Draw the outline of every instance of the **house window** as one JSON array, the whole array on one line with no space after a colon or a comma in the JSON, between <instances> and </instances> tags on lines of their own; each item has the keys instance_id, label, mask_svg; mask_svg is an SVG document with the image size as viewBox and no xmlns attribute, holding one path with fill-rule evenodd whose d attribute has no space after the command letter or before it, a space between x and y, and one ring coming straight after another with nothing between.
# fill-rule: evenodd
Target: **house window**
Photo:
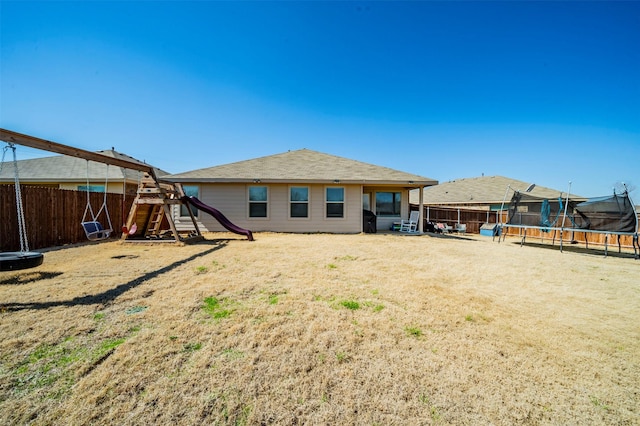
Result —
<instances>
[{"instance_id":1,"label":"house window","mask_svg":"<svg viewBox=\"0 0 640 426\"><path fill-rule=\"evenodd\" d=\"M401 212L401 192L376 192L376 214L379 216L400 216Z\"/></svg>"},{"instance_id":2,"label":"house window","mask_svg":"<svg viewBox=\"0 0 640 426\"><path fill-rule=\"evenodd\" d=\"M308 218L309 196L309 187L290 187L290 218Z\"/></svg>"},{"instance_id":3,"label":"house window","mask_svg":"<svg viewBox=\"0 0 640 426\"><path fill-rule=\"evenodd\" d=\"M326 187L326 218L344 218L344 187Z\"/></svg>"},{"instance_id":4,"label":"house window","mask_svg":"<svg viewBox=\"0 0 640 426\"><path fill-rule=\"evenodd\" d=\"M266 186L250 186L249 189L249 217L256 218L267 218L268 190Z\"/></svg>"},{"instance_id":5,"label":"house window","mask_svg":"<svg viewBox=\"0 0 640 426\"><path fill-rule=\"evenodd\" d=\"M77 188L78 191L99 192L105 192L105 186L103 185L78 185Z\"/></svg>"},{"instance_id":6,"label":"house window","mask_svg":"<svg viewBox=\"0 0 640 426\"><path fill-rule=\"evenodd\" d=\"M199 186L195 185L183 185L183 190L186 196L199 197ZM180 207L180 217L189 217L189 213L186 206L183 203ZM195 207L191 206L191 210L196 218L198 215L198 211Z\"/></svg>"}]
</instances>

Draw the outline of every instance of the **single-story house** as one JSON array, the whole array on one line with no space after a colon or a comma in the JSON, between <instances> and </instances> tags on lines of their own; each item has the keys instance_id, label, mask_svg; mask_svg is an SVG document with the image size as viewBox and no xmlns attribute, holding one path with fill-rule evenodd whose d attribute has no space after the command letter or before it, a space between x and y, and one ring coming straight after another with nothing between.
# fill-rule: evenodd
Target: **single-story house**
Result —
<instances>
[{"instance_id":1,"label":"single-story house","mask_svg":"<svg viewBox=\"0 0 640 426\"><path fill-rule=\"evenodd\" d=\"M556 200L561 196L566 197L565 192L502 176L483 176L472 178L462 178L442 183L436 186L426 188L422 191L423 201L423 215L427 221L447 222L449 226L456 224L465 224L470 232L478 232L481 223L500 222L499 211L508 209L512 197L516 191L528 194L541 200L545 199ZM420 190L413 190L410 195L411 208L416 209L420 198ZM573 194L569 197L575 201L581 201L587 199ZM451 213L452 209L458 213Z\"/></svg>"},{"instance_id":2,"label":"single-story house","mask_svg":"<svg viewBox=\"0 0 640 426\"><path fill-rule=\"evenodd\" d=\"M533 196L543 198L556 199L560 196L566 197L566 192L541 186L502 176L482 176L473 178L464 178L442 183L436 186L427 187L423 189L423 204L429 206L463 208L492 211L499 211L504 203L506 207L515 191L526 192ZM420 195L419 190L413 190L410 195L410 203L415 205L419 203ZM575 201L586 201L585 197L572 194L568 197Z\"/></svg>"},{"instance_id":3,"label":"single-story house","mask_svg":"<svg viewBox=\"0 0 640 426\"><path fill-rule=\"evenodd\" d=\"M184 191L220 211L237 226L254 231L293 232L304 233L308 232L355 233L363 232L363 220L366 210L375 213L377 229L390 229L394 223L409 217L409 191L438 184L436 180L417 175L306 149L300 149L279 154L165 176L165 179L183 184ZM223 227L211 216L197 211L198 226L207 231L223 231ZM184 230L193 225L184 206L174 208L174 219L178 230Z\"/></svg>"},{"instance_id":4,"label":"single-story house","mask_svg":"<svg viewBox=\"0 0 640 426\"><path fill-rule=\"evenodd\" d=\"M84 191L88 189L95 192L105 192L105 185L108 193L119 193L136 194L142 172L85 160L81 158L64 155L56 155L41 158L20 160L16 161L21 185L29 185L62 189ZM7 154L0 175L0 184L9 184L14 183L14 170L12 157ZM145 164L145 163L117 151L113 149L96 152L109 157ZM156 169L157 176L168 175L167 171Z\"/></svg>"}]
</instances>

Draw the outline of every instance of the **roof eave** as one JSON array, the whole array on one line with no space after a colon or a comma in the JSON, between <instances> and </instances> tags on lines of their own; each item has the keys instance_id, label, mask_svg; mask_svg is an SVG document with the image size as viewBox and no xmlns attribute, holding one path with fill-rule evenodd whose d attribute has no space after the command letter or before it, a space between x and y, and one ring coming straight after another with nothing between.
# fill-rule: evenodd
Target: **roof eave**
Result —
<instances>
[{"instance_id":1,"label":"roof eave","mask_svg":"<svg viewBox=\"0 0 640 426\"><path fill-rule=\"evenodd\" d=\"M317 184L336 184L380 186L401 186L411 188L420 188L426 186L438 185L437 181L430 180L426 181L398 180L380 180L358 179L289 179L257 178L196 178L176 177L166 176L166 180L182 183L274 183L281 184L294 183Z\"/></svg>"}]
</instances>

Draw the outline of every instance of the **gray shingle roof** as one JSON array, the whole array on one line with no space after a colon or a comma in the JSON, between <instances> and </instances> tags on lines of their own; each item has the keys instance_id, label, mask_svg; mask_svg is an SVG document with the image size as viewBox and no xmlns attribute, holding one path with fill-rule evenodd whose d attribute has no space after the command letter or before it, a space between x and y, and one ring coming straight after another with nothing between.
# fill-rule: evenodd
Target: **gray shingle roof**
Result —
<instances>
[{"instance_id":1,"label":"gray shingle roof","mask_svg":"<svg viewBox=\"0 0 640 426\"><path fill-rule=\"evenodd\" d=\"M270 182L330 182L376 184L387 184L412 186L437 184L437 180L392 169L306 149L302 149L273 155L166 176L165 179L183 182L253 182L258 180L263 183Z\"/></svg>"},{"instance_id":2,"label":"gray shingle roof","mask_svg":"<svg viewBox=\"0 0 640 426\"><path fill-rule=\"evenodd\" d=\"M21 160L17 161L20 180L26 182L70 182L83 181L89 179L93 181L106 179L107 165L95 162L89 160L87 169L87 161L80 158L61 155L33 159ZM113 166L108 167L109 180L120 180L137 181L140 172ZM14 170L11 153L7 153L0 175L0 181L13 180ZM98 151L98 153L111 157L144 164L144 163L125 154L112 150ZM169 173L156 168L158 177Z\"/></svg>"},{"instance_id":3,"label":"gray shingle roof","mask_svg":"<svg viewBox=\"0 0 640 426\"><path fill-rule=\"evenodd\" d=\"M502 202L509 185L511 189L507 195L507 203L515 190L524 192L530 184L522 181L501 176L481 176L483 177L457 179L424 189L424 204L456 205L485 204L498 204ZM536 185L529 194L537 197L556 198L561 195L566 197L566 192ZM415 204L419 203L419 194L416 190L410 194L410 202ZM582 200L586 198L573 194L569 197L576 200Z\"/></svg>"}]
</instances>

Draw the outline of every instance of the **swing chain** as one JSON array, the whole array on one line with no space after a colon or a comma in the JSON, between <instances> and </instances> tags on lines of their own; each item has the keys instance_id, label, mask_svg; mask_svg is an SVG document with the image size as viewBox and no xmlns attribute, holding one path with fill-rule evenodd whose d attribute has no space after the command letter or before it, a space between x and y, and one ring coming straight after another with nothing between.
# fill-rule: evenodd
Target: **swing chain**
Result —
<instances>
[{"instance_id":1,"label":"swing chain","mask_svg":"<svg viewBox=\"0 0 640 426\"><path fill-rule=\"evenodd\" d=\"M2 158L0 162L0 172L2 171L2 167L4 163L7 150L12 148L13 155L14 175L16 203L19 233L21 252L29 252L28 240L27 239L26 227L22 202L21 188L19 180L18 166L17 161L15 144L11 143L7 143L3 150Z\"/></svg>"},{"instance_id":2,"label":"swing chain","mask_svg":"<svg viewBox=\"0 0 640 426\"><path fill-rule=\"evenodd\" d=\"M89 162L87 159L86 164L87 168L86 166L87 173L86 171L87 178L86 187L87 203L83 216L82 222L86 222L86 218L87 212L89 212L91 216L91 220L95 222L97 220L92 207L90 199L90 191L89 168Z\"/></svg>"},{"instance_id":3,"label":"swing chain","mask_svg":"<svg viewBox=\"0 0 640 426\"><path fill-rule=\"evenodd\" d=\"M97 216L104 210L108 223L108 229L113 229L108 209L107 202L107 193L109 178L109 164L107 164L105 182L105 186L103 196L103 202Z\"/></svg>"},{"instance_id":4,"label":"swing chain","mask_svg":"<svg viewBox=\"0 0 640 426\"><path fill-rule=\"evenodd\" d=\"M113 229L107 205L107 193L109 174L109 164L107 164L104 192L103 195L103 201L97 213L95 213L91 204L90 195L91 189L90 185L89 160L86 161L87 167L87 183L86 187L87 203L83 216L82 222L86 221L87 212L91 214L91 221L98 222L98 218L104 210L108 223L108 228L109 230Z\"/></svg>"}]
</instances>

